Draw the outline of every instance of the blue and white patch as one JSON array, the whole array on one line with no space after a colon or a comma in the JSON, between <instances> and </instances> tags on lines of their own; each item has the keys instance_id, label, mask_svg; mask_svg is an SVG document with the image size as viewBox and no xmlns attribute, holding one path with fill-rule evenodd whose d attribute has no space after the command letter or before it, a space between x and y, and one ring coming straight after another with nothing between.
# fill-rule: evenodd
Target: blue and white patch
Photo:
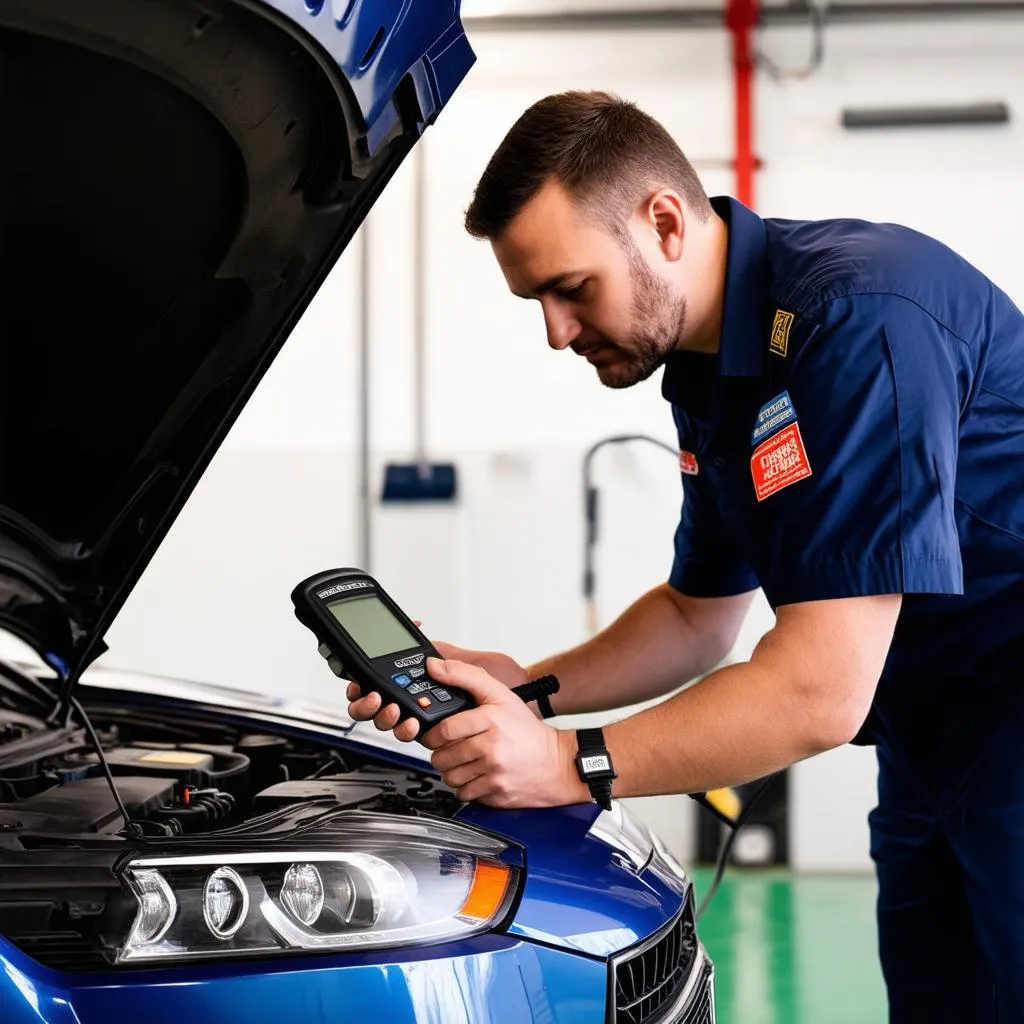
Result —
<instances>
[{"instance_id":1,"label":"blue and white patch","mask_svg":"<svg viewBox=\"0 0 1024 1024\"><path fill-rule=\"evenodd\" d=\"M752 434L752 443L756 445L774 432L797 419L788 391L784 391L764 405L758 414Z\"/></svg>"}]
</instances>

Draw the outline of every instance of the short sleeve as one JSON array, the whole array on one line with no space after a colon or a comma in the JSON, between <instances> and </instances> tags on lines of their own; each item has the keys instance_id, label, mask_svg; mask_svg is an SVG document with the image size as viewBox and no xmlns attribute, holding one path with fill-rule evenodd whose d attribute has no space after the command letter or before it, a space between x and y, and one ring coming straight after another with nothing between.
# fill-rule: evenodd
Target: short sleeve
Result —
<instances>
[{"instance_id":1,"label":"short sleeve","mask_svg":"<svg viewBox=\"0 0 1024 1024\"><path fill-rule=\"evenodd\" d=\"M868 295L834 301L799 354L787 387L796 420L753 451L750 468L757 496L758 533L769 555L761 583L772 606L815 600L889 593L963 594L963 571L954 507L964 344L912 301L893 295ZM780 458L773 442L790 446Z\"/></svg>"},{"instance_id":2,"label":"short sleeve","mask_svg":"<svg viewBox=\"0 0 1024 1024\"><path fill-rule=\"evenodd\" d=\"M668 582L676 590L691 597L723 597L757 590L759 582L748 564L743 560L720 517L710 486L702 475L698 464L696 473L682 473L683 500L680 518L674 537L674 559Z\"/></svg>"}]
</instances>

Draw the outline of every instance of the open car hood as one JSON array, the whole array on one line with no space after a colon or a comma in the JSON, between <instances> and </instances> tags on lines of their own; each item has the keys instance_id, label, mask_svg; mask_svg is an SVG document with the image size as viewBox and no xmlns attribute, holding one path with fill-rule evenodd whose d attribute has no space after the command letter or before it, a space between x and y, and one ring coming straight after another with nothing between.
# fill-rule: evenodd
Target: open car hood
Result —
<instances>
[{"instance_id":1,"label":"open car hood","mask_svg":"<svg viewBox=\"0 0 1024 1024\"><path fill-rule=\"evenodd\" d=\"M20 636L71 681L104 650L103 635L270 363L388 180L471 66L474 59L459 19L459 0L39 0L0 0L0 57L3 67L0 282L0 626Z\"/></svg>"}]
</instances>

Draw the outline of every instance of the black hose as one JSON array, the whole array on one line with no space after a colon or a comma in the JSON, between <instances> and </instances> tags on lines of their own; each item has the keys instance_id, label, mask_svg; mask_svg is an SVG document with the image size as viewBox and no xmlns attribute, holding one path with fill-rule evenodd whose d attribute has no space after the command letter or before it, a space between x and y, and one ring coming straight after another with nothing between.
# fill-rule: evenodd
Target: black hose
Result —
<instances>
[{"instance_id":1,"label":"black hose","mask_svg":"<svg viewBox=\"0 0 1024 1024\"><path fill-rule=\"evenodd\" d=\"M730 823L731 832L719 855L713 880L696 913L698 920L710 904L720 884L734 844L740 829L748 818L756 802L768 787L775 776L770 776L762 782L738 815L734 823ZM708 807L721 819L726 819L724 815L711 808L709 802L697 800L704 806Z\"/></svg>"},{"instance_id":2,"label":"black hose","mask_svg":"<svg viewBox=\"0 0 1024 1024\"><path fill-rule=\"evenodd\" d=\"M88 716L78 700L72 697L70 701L70 705L78 715L82 722L92 744L96 751L99 762L104 772L116 805L124 821L124 828L130 832L139 832L132 821L114 782L110 768L98 737Z\"/></svg>"}]
</instances>

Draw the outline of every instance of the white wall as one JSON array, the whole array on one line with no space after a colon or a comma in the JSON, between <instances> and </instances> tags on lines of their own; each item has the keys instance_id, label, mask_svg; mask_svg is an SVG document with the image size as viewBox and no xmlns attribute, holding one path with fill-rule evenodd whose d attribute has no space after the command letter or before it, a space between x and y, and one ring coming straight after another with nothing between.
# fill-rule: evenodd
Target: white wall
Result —
<instances>
[{"instance_id":1,"label":"white wall","mask_svg":"<svg viewBox=\"0 0 1024 1024\"><path fill-rule=\"evenodd\" d=\"M724 32L662 30L539 37L480 34L474 38L479 63L425 142L428 183L428 444L433 455L459 466L461 498L451 509L376 508L372 570L434 636L472 646L503 648L526 662L584 639L580 457L590 443L613 432L646 432L672 443L672 424L656 378L626 393L604 390L580 360L547 350L538 307L510 298L487 246L465 237L460 220L482 166L514 118L534 99L561 88L602 86L634 99L668 126L701 169L709 192L731 192L732 176L714 164L732 155L732 100L728 40ZM307 691L333 685L306 634L290 615L289 588L309 571L357 560L356 391L356 250L354 245L333 274L253 400L110 634L109 664L278 691ZM1016 114L1024 105L1024 21L840 27L828 30L824 68L809 80L777 83L760 76L756 104L759 212L794 217L849 215L904 221L949 241L1024 302L1024 272L1016 239L1024 219L1024 131L1019 127L876 133L843 132L838 118L843 105L1006 99ZM412 168L405 166L371 216L374 471L412 451ZM667 574L680 492L672 458L647 446L603 452L597 468L604 504L598 569L602 623ZM871 751L844 749L797 767L793 774L795 863L806 868L855 869L868 867L865 815L873 800L874 769ZM684 857L691 852L691 805L680 797L634 802ZM765 31L760 42L777 62L802 63L808 53L808 32L793 28ZM762 601L746 625L733 657L744 658L772 621ZM228 588L236 600L225 608L218 599Z\"/></svg>"}]
</instances>

